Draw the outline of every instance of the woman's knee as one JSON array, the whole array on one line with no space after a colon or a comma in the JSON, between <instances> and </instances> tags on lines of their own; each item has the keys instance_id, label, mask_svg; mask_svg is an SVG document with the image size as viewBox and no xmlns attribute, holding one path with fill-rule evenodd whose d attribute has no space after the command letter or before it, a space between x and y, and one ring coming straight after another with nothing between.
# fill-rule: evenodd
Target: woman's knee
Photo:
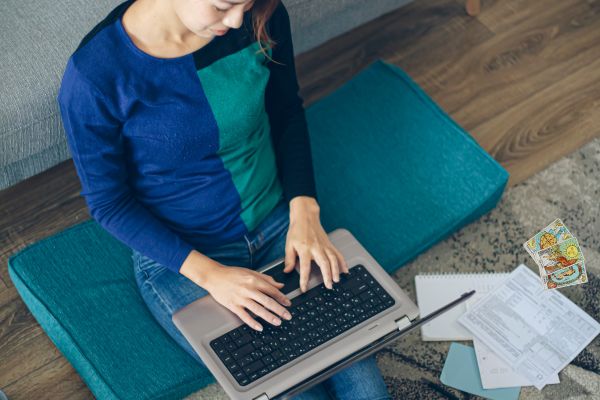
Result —
<instances>
[{"instance_id":1,"label":"woman's knee","mask_svg":"<svg viewBox=\"0 0 600 400\"><path fill-rule=\"evenodd\" d=\"M172 321L172 316L176 310L163 299L160 296L152 287L147 281L141 295L154 318L168 335L184 350L203 366L207 367L185 337Z\"/></svg>"}]
</instances>

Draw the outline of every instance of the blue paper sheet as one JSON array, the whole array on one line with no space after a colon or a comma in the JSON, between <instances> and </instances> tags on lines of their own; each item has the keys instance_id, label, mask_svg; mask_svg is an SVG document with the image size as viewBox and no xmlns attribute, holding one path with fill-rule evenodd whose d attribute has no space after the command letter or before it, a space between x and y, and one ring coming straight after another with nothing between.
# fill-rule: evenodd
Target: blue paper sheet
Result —
<instances>
[{"instance_id":1,"label":"blue paper sheet","mask_svg":"<svg viewBox=\"0 0 600 400\"><path fill-rule=\"evenodd\" d=\"M478 366L474 349L472 347L463 345L458 343L451 343L450 349L440 377L441 382L447 385L468 393L474 394L492 400L517 400L520 392L520 387L516 387L497 389L484 389L482 386Z\"/></svg>"}]
</instances>

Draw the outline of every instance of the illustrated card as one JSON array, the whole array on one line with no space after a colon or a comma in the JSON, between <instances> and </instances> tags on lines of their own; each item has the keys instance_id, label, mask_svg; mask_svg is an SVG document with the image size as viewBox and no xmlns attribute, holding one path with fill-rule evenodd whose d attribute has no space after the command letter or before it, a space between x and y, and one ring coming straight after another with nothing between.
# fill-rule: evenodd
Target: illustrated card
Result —
<instances>
[{"instance_id":1,"label":"illustrated card","mask_svg":"<svg viewBox=\"0 0 600 400\"><path fill-rule=\"evenodd\" d=\"M545 289L555 289L573 285L586 283L588 280L584 261L574 264L568 267L546 275L543 279Z\"/></svg>"},{"instance_id":2,"label":"illustrated card","mask_svg":"<svg viewBox=\"0 0 600 400\"><path fill-rule=\"evenodd\" d=\"M537 252L537 258L539 261L539 265L544 269L546 274L549 274L566 268L583 260L583 256L577 240L577 239L573 237Z\"/></svg>"},{"instance_id":3,"label":"illustrated card","mask_svg":"<svg viewBox=\"0 0 600 400\"><path fill-rule=\"evenodd\" d=\"M545 228L526 241L523 245L526 250L538 265L541 264L536 254L541 250L546 249L568 239L573 238L573 236L564 224L560 218L557 218Z\"/></svg>"}]
</instances>

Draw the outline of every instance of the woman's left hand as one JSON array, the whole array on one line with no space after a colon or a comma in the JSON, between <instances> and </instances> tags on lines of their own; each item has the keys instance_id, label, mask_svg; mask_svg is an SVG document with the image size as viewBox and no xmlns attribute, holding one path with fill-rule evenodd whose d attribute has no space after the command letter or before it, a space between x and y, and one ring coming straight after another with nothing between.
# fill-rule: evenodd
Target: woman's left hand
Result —
<instances>
[{"instance_id":1,"label":"woman's left hand","mask_svg":"<svg viewBox=\"0 0 600 400\"><path fill-rule=\"evenodd\" d=\"M349 273L347 264L342 254L331 242L320 221L319 208L315 198L307 196L296 196L290 202L290 222L286 238L285 255L285 265L284 272L291 272L296 262L296 257L300 258L300 287L302 292L306 292L310 275L312 258L313 258L321 270L326 288L332 289L332 281L339 282L339 272Z\"/></svg>"}]
</instances>

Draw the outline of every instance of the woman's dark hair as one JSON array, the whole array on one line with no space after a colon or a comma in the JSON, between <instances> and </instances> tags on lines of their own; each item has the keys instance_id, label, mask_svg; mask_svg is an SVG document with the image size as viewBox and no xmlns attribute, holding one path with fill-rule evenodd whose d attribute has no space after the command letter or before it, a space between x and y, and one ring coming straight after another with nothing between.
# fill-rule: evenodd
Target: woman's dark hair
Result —
<instances>
[{"instance_id":1,"label":"woman's dark hair","mask_svg":"<svg viewBox=\"0 0 600 400\"><path fill-rule=\"evenodd\" d=\"M281 0L256 0L252 7L252 20L253 30L260 47L260 51L268 58L275 62L268 54L262 44L263 43L267 43L271 49L272 45L278 42L269 37L268 33L265 27L267 22L279 4Z\"/></svg>"}]
</instances>

